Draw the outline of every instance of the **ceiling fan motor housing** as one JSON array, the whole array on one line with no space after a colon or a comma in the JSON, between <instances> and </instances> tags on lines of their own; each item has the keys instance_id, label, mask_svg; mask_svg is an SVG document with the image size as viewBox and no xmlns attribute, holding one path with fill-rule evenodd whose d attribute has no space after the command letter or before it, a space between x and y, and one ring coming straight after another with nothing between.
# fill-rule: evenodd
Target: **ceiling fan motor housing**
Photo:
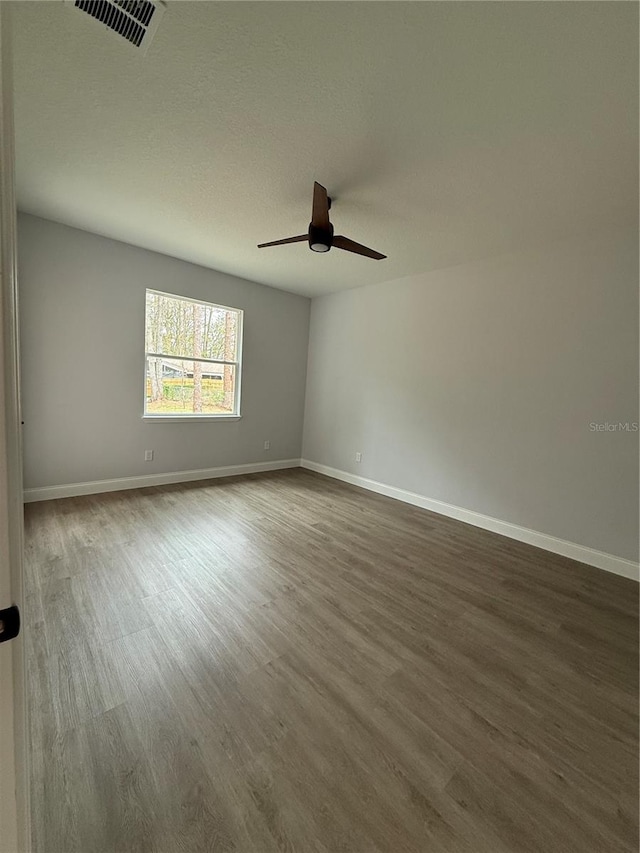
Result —
<instances>
[{"instance_id":1,"label":"ceiling fan motor housing","mask_svg":"<svg viewBox=\"0 0 640 853\"><path fill-rule=\"evenodd\" d=\"M309 246L314 251L322 251L322 249L314 248L314 246L325 246L327 247L325 251L327 251L332 247L334 229L330 223L327 229L317 227L310 223L308 231Z\"/></svg>"}]
</instances>

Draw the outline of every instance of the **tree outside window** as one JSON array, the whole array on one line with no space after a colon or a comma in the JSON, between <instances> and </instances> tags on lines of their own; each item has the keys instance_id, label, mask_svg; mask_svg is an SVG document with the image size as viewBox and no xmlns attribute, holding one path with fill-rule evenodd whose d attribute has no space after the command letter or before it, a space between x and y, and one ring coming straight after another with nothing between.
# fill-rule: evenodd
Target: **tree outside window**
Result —
<instances>
[{"instance_id":1,"label":"tree outside window","mask_svg":"<svg viewBox=\"0 0 640 853\"><path fill-rule=\"evenodd\" d=\"M153 417L172 416L208 416L212 417L237 416L239 411L241 337L243 312L238 309L207 303L147 289L146 296L145 347L146 351L145 414Z\"/></svg>"}]
</instances>

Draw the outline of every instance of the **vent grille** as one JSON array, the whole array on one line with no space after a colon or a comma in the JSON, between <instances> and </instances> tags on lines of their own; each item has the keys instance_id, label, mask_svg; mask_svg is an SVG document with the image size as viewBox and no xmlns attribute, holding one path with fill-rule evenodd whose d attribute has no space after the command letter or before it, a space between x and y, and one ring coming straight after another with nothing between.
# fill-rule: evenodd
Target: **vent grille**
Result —
<instances>
[{"instance_id":1,"label":"vent grille","mask_svg":"<svg viewBox=\"0 0 640 853\"><path fill-rule=\"evenodd\" d=\"M150 0L75 0L74 6L102 23L108 28L124 38L136 47L141 47L144 40L145 46L150 39L164 10L162 6Z\"/></svg>"},{"instance_id":2,"label":"vent grille","mask_svg":"<svg viewBox=\"0 0 640 853\"><path fill-rule=\"evenodd\" d=\"M150 23L156 8L154 4L148 0L112 0L115 4L125 11L141 24L146 27Z\"/></svg>"}]
</instances>

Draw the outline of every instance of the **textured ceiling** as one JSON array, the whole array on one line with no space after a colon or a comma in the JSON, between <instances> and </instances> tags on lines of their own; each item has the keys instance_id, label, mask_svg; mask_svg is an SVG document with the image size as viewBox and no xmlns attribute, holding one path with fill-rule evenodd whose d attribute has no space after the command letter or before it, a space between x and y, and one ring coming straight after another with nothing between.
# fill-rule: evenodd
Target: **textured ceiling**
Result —
<instances>
[{"instance_id":1,"label":"textured ceiling","mask_svg":"<svg viewBox=\"0 0 640 853\"><path fill-rule=\"evenodd\" d=\"M18 2L14 8L18 196L22 210L270 285L310 295L392 279L534 245L575 233L634 221L637 214L637 3L453 2L366 3L170 2L156 37L144 57L86 15L61 2ZM336 251L316 256L303 243L258 250L256 243L305 232L309 223L313 180L324 183L335 200L331 215L337 231L386 253L389 259L378 262Z\"/></svg>"}]
</instances>

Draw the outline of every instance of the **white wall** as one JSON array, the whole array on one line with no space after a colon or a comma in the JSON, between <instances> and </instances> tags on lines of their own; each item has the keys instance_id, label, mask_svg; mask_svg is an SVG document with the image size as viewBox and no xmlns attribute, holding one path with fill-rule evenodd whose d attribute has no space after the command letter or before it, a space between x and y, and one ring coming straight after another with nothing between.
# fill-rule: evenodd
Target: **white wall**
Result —
<instances>
[{"instance_id":1,"label":"white wall","mask_svg":"<svg viewBox=\"0 0 640 853\"><path fill-rule=\"evenodd\" d=\"M590 431L590 422L638 422L638 231L560 243L544 248L321 297L312 302L303 458L625 558L638 559L638 433ZM354 463L356 450L363 453L362 463Z\"/></svg>"},{"instance_id":2,"label":"white wall","mask_svg":"<svg viewBox=\"0 0 640 853\"><path fill-rule=\"evenodd\" d=\"M309 299L287 293L35 217L20 214L18 227L25 487L29 488L300 457L308 335ZM245 311L242 389L242 417L239 421L173 424L143 422L144 318L146 287L240 308ZM144 449L154 449L154 462L144 462ZM263 441L271 441L270 452L263 451Z\"/></svg>"}]
</instances>

